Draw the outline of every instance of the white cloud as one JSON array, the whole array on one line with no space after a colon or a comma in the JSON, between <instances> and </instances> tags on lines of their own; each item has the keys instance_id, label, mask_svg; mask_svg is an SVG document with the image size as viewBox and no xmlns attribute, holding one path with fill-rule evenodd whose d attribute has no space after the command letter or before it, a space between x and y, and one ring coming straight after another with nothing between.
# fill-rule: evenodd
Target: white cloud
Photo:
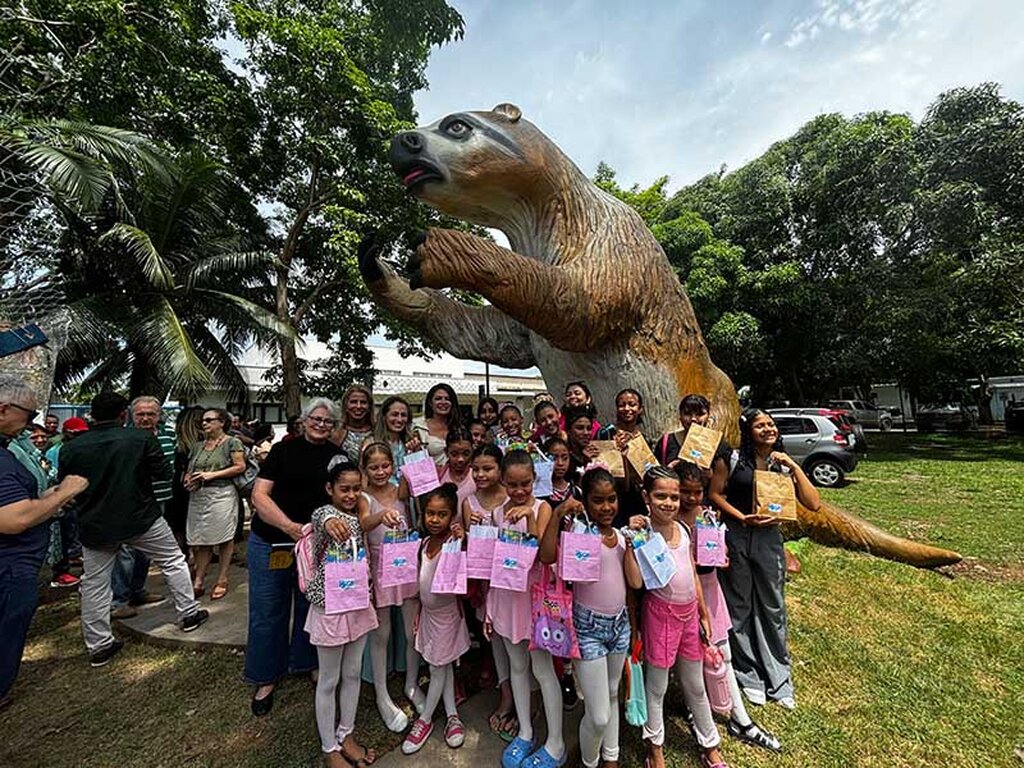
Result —
<instances>
[{"instance_id":1,"label":"white cloud","mask_svg":"<svg viewBox=\"0 0 1024 768\"><path fill-rule=\"evenodd\" d=\"M725 164L733 168L761 154L772 143L788 136L819 113L837 111L850 115L880 108L919 116L942 90L989 80L1002 81L1007 97L1024 99L1024 50L1016 36L1024 21L1024 2L993 0L982 9L967 0L826 0L812 4L802 0L755 5L744 15L723 8L658 0L635 7L617 3L474 2L454 0L467 19L466 40L435 53L427 70L432 90L416 95L423 123L458 109L485 108L511 100L589 174L602 159L617 170L621 183L648 185L661 174L671 174L673 190ZM802 40L787 47L798 29Z\"/></svg>"},{"instance_id":2,"label":"white cloud","mask_svg":"<svg viewBox=\"0 0 1024 768\"><path fill-rule=\"evenodd\" d=\"M761 44L767 43L772 37L772 33L770 31L763 34L760 39Z\"/></svg>"}]
</instances>

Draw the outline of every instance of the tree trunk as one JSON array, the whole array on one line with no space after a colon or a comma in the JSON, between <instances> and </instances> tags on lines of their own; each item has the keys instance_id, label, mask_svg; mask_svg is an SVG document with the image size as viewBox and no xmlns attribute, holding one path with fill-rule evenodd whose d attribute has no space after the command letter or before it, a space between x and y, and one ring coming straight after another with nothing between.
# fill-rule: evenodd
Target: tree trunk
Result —
<instances>
[{"instance_id":1,"label":"tree trunk","mask_svg":"<svg viewBox=\"0 0 1024 768\"><path fill-rule=\"evenodd\" d=\"M281 339L279 344L282 379L282 398L285 412L288 417L299 415L301 411L301 392L298 361L295 340ZM293 319L289 311L288 300L288 268L278 268L276 275L277 279L275 287L276 309L277 316L281 321L294 327Z\"/></svg>"}]
</instances>

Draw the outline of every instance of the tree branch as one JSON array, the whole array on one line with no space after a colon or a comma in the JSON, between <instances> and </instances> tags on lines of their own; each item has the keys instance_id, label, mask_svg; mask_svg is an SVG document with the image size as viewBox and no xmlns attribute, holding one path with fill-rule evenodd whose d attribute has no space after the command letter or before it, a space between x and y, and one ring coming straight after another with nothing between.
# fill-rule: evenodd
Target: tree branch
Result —
<instances>
[{"instance_id":1,"label":"tree branch","mask_svg":"<svg viewBox=\"0 0 1024 768\"><path fill-rule=\"evenodd\" d=\"M326 282L319 285L303 300L295 311L292 316L292 322L297 333L303 316L312 306L315 302L326 290L343 285L345 281L339 279Z\"/></svg>"}]
</instances>

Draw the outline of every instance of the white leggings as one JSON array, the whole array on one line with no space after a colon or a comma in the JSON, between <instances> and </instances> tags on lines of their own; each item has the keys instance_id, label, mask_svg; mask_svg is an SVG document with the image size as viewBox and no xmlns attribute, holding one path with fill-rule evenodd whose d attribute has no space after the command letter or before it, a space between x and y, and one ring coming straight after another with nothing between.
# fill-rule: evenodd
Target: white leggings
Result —
<instances>
[{"instance_id":1,"label":"white leggings","mask_svg":"<svg viewBox=\"0 0 1024 768\"><path fill-rule=\"evenodd\" d=\"M398 709L390 697L387 685L387 651L392 629L391 612L392 605L377 609L378 627L370 635L371 651L371 665L378 707L382 709ZM406 665L404 691L409 698L413 699L417 691L420 657L415 647L414 627L420 604L416 598L409 598L401 606L406 644Z\"/></svg>"},{"instance_id":2,"label":"white leggings","mask_svg":"<svg viewBox=\"0 0 1024 768\"><path fill-rule=\"evenodd\" d=\"M532 744L533 738L530 705L531 693L530 668L540 687L547 728L547 740L544 747L551 756L559 759L565 751L563 736L562 698L560 682L555 674L551 655L544 651L528 651L528 641L513 643L506 638L501 638L509 657L510 679L517 718L520 726L519 737Z\"/></svg>"},{"instance_id":3,"label":"white leggings","mask_svg":"<svg viewBox=\"0 0 1024 768\"><path fill-rule=\"evenodd\" d=\"M615 653L603 658L586 661L573 661L573 667L582 689L585 711L579 726L579 737L582 761L585 768L596 768L600 759L617 762L619 758L619 685L623 670L626 654Z\"/></svg>"},{"instance_id":4,"label":"white leggings","mask_svg":"<svg viewBox=\"0 0 1024 768\"><path fill-rule=\"evenodd\" d=\"M678 657L674 668L683 690L685 702L693 716L698 744L705 749L716 747L720 742L720 737L714 722L704 686L702 661L688 661ZM644 669L648 718L643 727L643 738L658 746L664 745L665 735L663 703L668 684L670 670L653 666L647 662Z\"/></svg>"},{"instance_id":5,"label":"white leggings","mask_svg":"<svg viewBox=\"0 0 1024 768\"><path fill-rule=\"evenodd\" d=\"M323 752L339 751L342 742L353 732L361 684L360 674L363 654L367 639L365 634L354 642L338 646L317 646L319 673L315 697L315 714ZM337 727L335 721L339 691L339 678L341 704Z\"/></svg>"},{"instance_id":6,"label":"white leggings","mask_svg":"<svg viewBox=\"0 0 1024 768\"><path fill-rule=\"evenodd\" d=\"M732 705L731 716L740 726L748 726L753 722L746 709L732 665L732 655L729 642L727 640L717 646L722 653L726 668L729 688Z\"/></svg>"},{"instance_id":7,"label":"white leggings","mask_svg":"<svg viewBox=\"0 0 1024 768\"><path fill-rule=\"evenodd\" d=\"M430 665L430 679L423 711L420 718L425 722L432 722L438 702L443 699L447 717L457 714L454 686L454 664L450 663L440 666Z\"/></svg>"},{"instance_id":8,"label":"white leggings","mask_svg":"<svg viewBox=\"0 0 1024 768\"><path fill-rule=\"evenodd\" d=\"M510 674L510 668L509 657L503 640L495 637L491 645L493 659L495 667L497 682L499 686L509 680Z\"/></svg>"}]
</instances>

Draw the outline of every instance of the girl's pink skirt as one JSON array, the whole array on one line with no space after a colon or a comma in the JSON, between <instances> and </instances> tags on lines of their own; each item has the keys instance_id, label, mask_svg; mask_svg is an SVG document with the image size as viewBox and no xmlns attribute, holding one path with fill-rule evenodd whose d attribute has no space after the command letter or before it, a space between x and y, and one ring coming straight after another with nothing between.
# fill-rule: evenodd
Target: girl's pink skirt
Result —
<instances>
[{"instance_id":1,"label":"girl's pink skirt","mask_svg":"<svg viewBox=\"0 0 1024 768\"><path fill-rule=\"evenodd\" d=\"M358 639L378 627L378 622L375 608L371 605L365 609L338 614L327 614L312 604L308 611L304 628L309 633L311 645L328 647L345 645Z\"/></svg>"},{"instance_id":2,"label":"girl's pink skirt","mask_svg":"<svg viewBox=\"0 0 1024 768\"><path fill-rule=\"evenodd\" d=\"M699 613L697 601L685 604L668 603L649 592L645 597L643 605L642 636L645 661L655 667L671 670L678 658L690 661L699 661L704 657L699 630Z\"/></svg>"}]
</instances>

